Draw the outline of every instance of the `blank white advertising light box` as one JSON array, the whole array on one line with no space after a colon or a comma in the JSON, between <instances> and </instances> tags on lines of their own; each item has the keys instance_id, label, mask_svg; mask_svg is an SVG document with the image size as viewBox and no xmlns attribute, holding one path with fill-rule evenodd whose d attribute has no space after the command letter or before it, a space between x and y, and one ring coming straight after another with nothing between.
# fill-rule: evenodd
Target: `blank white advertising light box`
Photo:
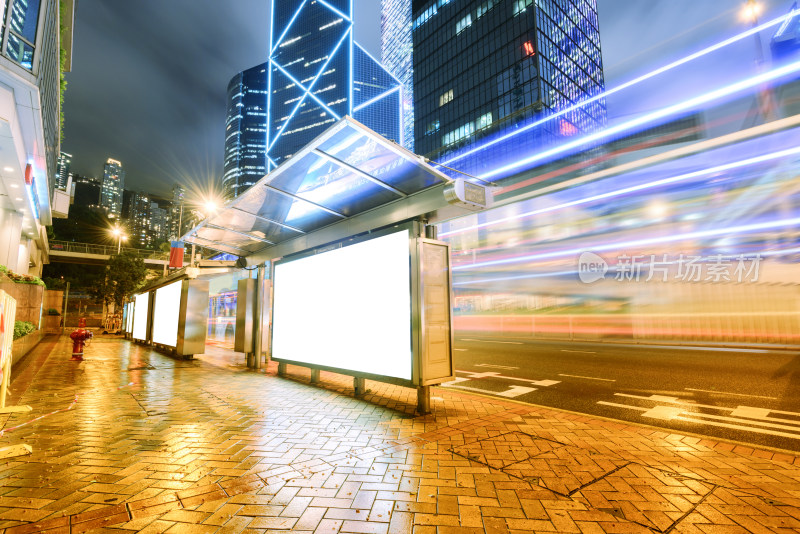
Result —
<instances>
[{"instance_id":1,"label":"blank white advertising light box","mask_svg":"<svg viewBox=\"0 0 800 534\"><path fill-rule=\"evenodd\" d=\"M132 338L139 340L146 340L147 336L148 305L149 303L149 293L143 293L135 296L134 301L133 326L132 331Z\"/></svg>"},{"instance_id":2,"label":"blank white advertising light box","mask_svg":"<svg viewBox=\"0 0 800 534\"><path fill-rule=\"evenodd\" d=\"M412 364L410 256L408 229L326 252L276 264L274 273L273 314L273 356L277 359L389 377L411 380Z\"/></svg>"},{"instance_id":3,"label":"blank white advertising light box","mask_svg":"<svg viewBox=\"0 0 800 534\"><path fill-rule=\"evenodd\" d=\"M182 284L178 281L156 289L155 294L152 342L172 347L177 346L181 294Z\"/></svg>"}]
</instances>

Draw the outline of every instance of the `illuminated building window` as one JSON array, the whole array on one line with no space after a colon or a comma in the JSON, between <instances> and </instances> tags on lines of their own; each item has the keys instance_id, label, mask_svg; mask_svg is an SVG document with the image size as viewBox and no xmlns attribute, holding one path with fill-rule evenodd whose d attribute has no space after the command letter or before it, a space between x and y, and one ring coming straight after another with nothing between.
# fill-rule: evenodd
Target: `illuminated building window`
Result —
<instances>
[{"instance_id":1,"label":"illuminated building window","mask_svg":"<svg viewBox=\"0 0 800 534\"><path fill-rule=\"evenodd\" d=\"M440 122L441 121L437 120L433 122L432 122L427 125L426 131L426 135L434 133L440 130Z\"/></svg>"},{"instance_id":2,"label":"illuminated building window","mask_svg":"<svg viewBox=\"0 0 800 534\"><path fill-rule=\"evenodd\" d=\"M533 0L515 0L513 6L513 11L514 15L518 15L524 12L527 8L533 4Z\"/></svg>"},{"instance_id":3,"label":"illuminated building window","mask_svg":"<svg viewBox=\"0 0 800 534\"><path fill-rule=\"evenodd\" d=\"M453 89L450 89L439 97L439 105L440 107L450 102L454 99L454 94Z\"/></svg>"},{"instance_id":4,"label":"illuminated building window","mask_svg":"<svg viewBox=\"0 0 800 534\"><path fill-rule=\"evenodd\" d=\"M523 44L523 48L526 55L531 56L535 55L535 50L531 41L527 41Z\"/></svg>"},{"instance_id":5,"label":"illuminated building window","mask_svg":"<svg viewBox=\"0 0 800 534\"><path fill-rule=\"evenodd\" d=\"M496 0L487 0L481 4L478 8L476 12L476 19L481 17L496 5Z\"/></svg>"},{"instance_id":6,"label":"illuminated building window","mask_svg":"<svg viewBox=\"0 0 800 534\"><path fill-rule=\"evenodd\" d=\"M472 18L471 14L468 14L456 23L456 34L458 34L468 27L472 25Z\"/></svg>"}]
</instances>

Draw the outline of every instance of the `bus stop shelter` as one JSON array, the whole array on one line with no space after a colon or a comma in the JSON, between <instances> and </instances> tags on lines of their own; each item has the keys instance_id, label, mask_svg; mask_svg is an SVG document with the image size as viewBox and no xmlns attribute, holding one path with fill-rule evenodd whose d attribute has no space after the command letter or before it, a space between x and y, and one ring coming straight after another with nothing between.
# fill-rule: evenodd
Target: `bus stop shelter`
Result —
<instances>
[{"instance_id":1,"label":"bus stop shelter","mask_svg":"<svg viewBox=\"0 0 800 534\"><path fill-rule=\"evenodd\" d=\"M266 341L265 330L271 325L271 357L284 367L287 362L312 367L312 382L321 369L352 374L357 393L365 377L419 388L420 411L427 411L430 385L453 379L451 297L448 245L436 240L434 222L487 208L492 194L485 186L465 179L453 180L414 154L346 116L227 205L201 222L183 237L186 242L240 256L239 265L259 268L255 294L242 321L237 321L237 329L253 327L251 347L237 348L254 356L248 358L248 365L260 367ZM326 325L322 333L315 324L300 325L290 322L299 312L289 304L305 297L309 314L321 307L330 310L330 322L337 318L336 311L346 304L354 324ZM365 353L354 360L349 353L370 351L358 342L376 327L359 324L382 312L400 326L387 336L393 347L373 347L373 357ZM321 333L328 335L330 358L305 354L295 347ZM375 270L393 274L396 278L386 280L386 299L400 299L385 303L373 296L381 278L372 279ZM385 352L401 357L403 364L374 369L364 362L382 359ZM270 265L273 299L264 290L265 268ZM305 273L309 294L297 282L297 273ZM394 312L408 308L408 322ZM293 331L293 343L283 338L283 331ZM363 291L367 278L373 286L371 291ZM359 310L359 297L367 309ZM407 243L407 256L403 249L403 238ZM402 334L408 326L408 339Z\"/></svg>"}]
</instances>

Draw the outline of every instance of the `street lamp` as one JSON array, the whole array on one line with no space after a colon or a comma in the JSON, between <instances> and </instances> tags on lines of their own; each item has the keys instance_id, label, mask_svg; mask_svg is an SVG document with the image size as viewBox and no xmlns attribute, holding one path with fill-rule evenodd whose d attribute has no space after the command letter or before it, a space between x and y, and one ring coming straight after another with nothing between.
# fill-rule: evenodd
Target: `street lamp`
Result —
<instances>
[{"instance_id":1,"label":"street lamp","mask_svg":"<svg viewBox=\"0 0 800 534\"><path fill-rule=\"evenodd\" d=\"M764 120L769 121L774 120L776 115L774 106L773 97L768 87L763 83L756 97L759 110ZM755 0L747 0L740 14L743 20L750 23L752 28L758 27L759 20L758 17L762 10L762 6ZM764 56L760 32L755 32L754 35L756 74L763 73L765 60Z\"/></svg>"},{"instance_id":2,"label":"street lamp","mask_svg":"<svg viewBox=\"0 0 800 534\"><path fill-rule=\"evenodd\" d=\"M755 26L757 26L758 16L761 10L761 6L754 0L748 0L742 10L741 15L744 20L750 22Z\"/></svg>"},{"instance_id":3,"label":"street lamp","mask_svg":"<svg viewBox=\"0 0 800 534\"><path fill-rule=\"evenodd\" d=\"M115 226L111 231L112 234L117 241L118 246L117 253L119 255L121 251L121 242L126 241L128 237L122 230L119 226Z\"/></svg>"},{"instance_id":4,"label":"street lamp","mask_svg":"<svg viewBox=\"0 0 800 534\"><path fill-rule=\"evenodd\" d=\"M209 200L205 202L204 206L204 210L206 217L208 217L217 211L218 207L217 202L213 200Z\"/></svg>"}]
</instances>

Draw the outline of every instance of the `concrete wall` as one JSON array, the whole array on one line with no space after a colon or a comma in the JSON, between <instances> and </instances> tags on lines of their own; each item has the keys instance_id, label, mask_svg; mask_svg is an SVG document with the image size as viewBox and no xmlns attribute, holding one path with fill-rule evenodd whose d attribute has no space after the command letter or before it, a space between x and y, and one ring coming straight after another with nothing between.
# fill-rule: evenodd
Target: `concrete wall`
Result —
<instances>
[{"instance_id":1,"label":"concrete wall","mask_svg":"<svg viewBox=\"0 0 800 534\"><path fill-rule=\"evenodd\" d=\"M40 327L40 320L43 302L44 288L41 286L33 284L21 284L8 281L0 281L0 289L6 292L16 300L16 320L21 321L27 321L33 323L38 330Z\"/></svg>"}]
</instances>

